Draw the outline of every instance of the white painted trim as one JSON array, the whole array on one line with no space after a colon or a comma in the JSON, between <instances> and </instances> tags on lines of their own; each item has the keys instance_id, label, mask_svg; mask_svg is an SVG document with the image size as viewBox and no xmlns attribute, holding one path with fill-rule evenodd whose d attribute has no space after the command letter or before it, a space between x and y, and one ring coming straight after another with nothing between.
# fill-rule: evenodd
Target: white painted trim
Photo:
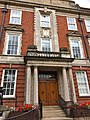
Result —
<instances>
[{"instance_id":1,"label":"white painted trim","mask_svg":"<svg viewBox=\"0 0 90 120\"><path fill-rule=\"evenodd\" d=\"M88 38L88 42L90 46L90 38Z\"/></svg>"},{"instance_id":2,"label":"white painted trim","mask_svg":"<svg viewBox=\"0 0 90 120\"><path fill-rule=\"evenodd\" d=\"M16 87L17 75L17 70L15 69L11 69L11 70L15 70L15 79L14 90L14 94L12 95L3 95L4 98L11 98L15 97ZM3 82L4 78L5 70L9 70L10 69L3 69L2 79L1 84L2 88L3 86Z\"/></svg>"},{"instance_id":3,"label":"white painted trim","mask_svg":"<svg viewBox=\"0 0 90 120\"><path fill-rule=\"evenodd\" d=\"M80 41L79 42L80 51L81 55L81 58L85 58L84 55L83 47L81 38L79 37L69 37L70 49L71 53L71 57L74 58L73 52L72 49L72 40ZM80 58L75 58L78 59Z\"/></svg>"},{"instance_id":4,"label":"white painted trim","mask_svg":"<svg viewBox=\"0 0 90 120\"><path fill-rule=\"evenodd\" d=\"M86 71L82 71L80 72L84 72L85 77L86 81L87 88L88 92L88 94L83 94L79 93L79 96L90 96L90 92L89 85L86 73ZM76 77L77 79L77 74ZM78 84L78 79L77 82ZM78 72L77 70L76 72ZM78 89L79 91L79 88Z\"/></svg>"},{"instance_id":5,"label":"white painted trim","mask_svg":"<svg viewBox=\"0 0 90 120\"><path fill-rule=\"evenodd\" d=\"M6 32L6 36L5 36L5 43L4 44L3 54L6 54L7 56L8 42L9 42L9 35L18 35L18 50L17 50L17 54L15 54L15 55L20 55L21 54L21 46L22 46L22 33L21 32L11 32L11 31L8 31ZM9 54L10 55L10 54ZM12 55L12 54L11 54ZM14 54L13 54L14 55Z\"/></svg>"},{"instance_id":6,"label":"white painted trim","mask_svg":"<svg viewBox=\"0 0 90 120\"><path fill-rule=\"evenodd\" d=\"M45 13L41 14L40 12L40 27L43 27L41 23L42 17L43 15L44 17L44 15L49 17L49 26L47 27L44 28L50 28L51 27L50 22L51 22L50 19L50 15L44 14Z\"/></svg>"},{"instance_id":7,"label":"white painted trim","mask_svg":"<svg viewBox=\"0 0 90 120\"><path fill-rule=\"evenodd\" d=\"M68 30L72 30L77 31L78 29L77 30L76 18L71 17L67 17L67 20ZM71 29L69 25L69 21L68 18L70 18L74 19L75 29Z\"/></svg>"},{"instance_id":8,"label":"white painted trim","mask_svg":"<svg viewBox=\"0 0 90 120\"><path fill-rule=\"evenodd\" d=\"M18 42L18 46L17 55L20 55L21 53L22 40L22 34L19 34Z\"/></svg>"},{"instance_id":9,"label":"white painted trim","mask_svg":"<svg viewBox=\"0 0 90 120\"><path fill-rule=\"evenodd\" d=\"M90 23L90 19L87 19L83 21L85 21L85 24L87 32L90 32L90 30L88 30L87 23L88 20Z\"/></svg>"},{"instance_id":10,"label":"white painted trim","mask_svg":"<svg viewBox=\"0 0 90 120\"><path fill-rule=\"evenodd\" d=\"M21 25L22 13L22 11L14 9L11 9L10 19L9 23L12 24L17 24ZM11 19L12 21L13 11L19 11L20 13L20 17L19 15L20 19L19 23L12 23ZM14 17L15 17L15 16L14 15Z\"/></svg>"},{"instance_id":11,"label":"white painted trim","mask_svg":"<svg viewBox=\"0 0 90 120\"><path fill-rule=\"evenodd\" d=\"M52 43L51 38L45 38L50 40L50 52L52 52ZM41 38L41 52L42 50L42 39L44 38ZM48 52L48 51L47 50L47 52Z\"/></svg>"}]
</instances>

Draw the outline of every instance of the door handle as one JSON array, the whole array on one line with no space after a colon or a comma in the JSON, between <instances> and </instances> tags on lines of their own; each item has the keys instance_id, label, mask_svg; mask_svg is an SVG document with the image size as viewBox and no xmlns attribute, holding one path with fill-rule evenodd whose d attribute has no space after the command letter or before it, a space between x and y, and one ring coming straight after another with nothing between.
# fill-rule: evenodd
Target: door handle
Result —
<instances>
[{"instance_id":1,"label":"door handle","mask_svg":"<svg viewBox=\"0 0 90 120\"><path fill-rule=\"evenodd\" d=\"M51 92L54 93L54 91Z\"/></svg>"},{"instance_id":2,"label":"door handle","mask_svg":"<svg viewBox=\"0 0 90 120\"><path fill-rule=\"evenodd\" d=\"M44 94L44 91L42 91L42 94Z\"/></svg>"}]
</instances>

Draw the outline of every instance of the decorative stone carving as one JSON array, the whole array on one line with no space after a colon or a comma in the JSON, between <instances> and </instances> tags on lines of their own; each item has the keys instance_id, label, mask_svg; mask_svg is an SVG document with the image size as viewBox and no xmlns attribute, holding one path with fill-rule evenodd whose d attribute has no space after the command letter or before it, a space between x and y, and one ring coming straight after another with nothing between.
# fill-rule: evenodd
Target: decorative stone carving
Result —
<instances>
[{"instance_id":1,"label":"decorative stone carving","mask_svg":"<svg viewBox=\"0 0 90 120\"><path fill-rule=\"evenodd\" d=\"M18 31L23 32L24 30L21 26L15 25L10 25L6 27L5 26L5 30Z\"/></svg>"},{"instance_id":2,"label":"decorative stone carving","mask_svg":"<svg viewBox=\"0 0 90 120\"><path fill-rule=\"evenodd\" d=\"M67 37L68 36L80 37L83 36L77 31L69 31L71 32L67 33Z\"/></svg>"},{"instance_id":3,"label":"decorative stone carving","mask_svg":"<svg viewBox=\"0 0 90 120\"><path fill-rule=\"evenodd\" d=\"M52 42L52 53L54 51L55 52L59 52L58 38L57 29L57 22L56 17L55 10L53 10L47 9L47 13L50 14L50 18L51 22L50 20L51 25L50 29L48 28L47 30L49 31L45 31L43 32L47 32L43 34L41 26L40 28L40 16L43 11L44 14L44 8L35 8L35 17L34 15L35 23L35 28L34 37L35 35L34 40L34 44L37 45L37 48L40 52L41 50L41 43L40 45L41 41L41 36L43 35L47 35L44 37L47 37L48 34L49 36L48 37L50 38ZM45 30L47 29L42 29L44 30Z\"/></svg>"},{"instance_id":4,"label":"decorative stone carving","mask_svg":"<svg viewBox=\"0 0 90 120\"><path fill-rule=\"evenodd\" d=\"M48 29L42 29L41 34L43 37L49 37L50 35L50 30Z\"/></svg>"}]
</instances>

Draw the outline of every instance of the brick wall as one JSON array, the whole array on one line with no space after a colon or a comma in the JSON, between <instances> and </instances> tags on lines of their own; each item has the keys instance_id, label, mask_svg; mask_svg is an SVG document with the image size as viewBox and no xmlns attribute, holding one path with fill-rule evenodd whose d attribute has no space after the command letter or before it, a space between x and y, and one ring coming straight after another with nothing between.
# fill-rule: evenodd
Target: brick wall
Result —
<instances>
[{"instance_id":1,"label":"brick wall","mask_svg":"<svg viewBox=\"0 0 90 120\"><path fill-rule=\"evenodd\" d=\"M24 10L22 17L22 26L24 29L23 35L22 38L22 55L26 55L27 47L30 45L34 44L34 13L32 12L25 12Z\"/></svg>"},{"instance_id":2,"label":"brick wall","mask_svg":"<svg viewBox=\"0 0 90 120\"><path fill-rule=\"evenodd\" d=\"M75 89L77 100L78 103L82 103L90 101L90 96L79 96L78 86L76 76L75 72L76 74L76 71L82 71L80 70L85 71L86 71L87 77L87 79L90 87L90 68L84 67L79 68L81 67L73 67L73 79L74 81Z\"/></svg>"},{"instance_id":3,"label":"brick wall","mask_svg":"<svg viewBox=\"0 0 90 120\"><path fill-rule=\"evenodd\" d=\"M25 76L26 78L25 73L25 66L24 65L20 65L12 64L12 65L11 69L16 69L17 71L17 76L16 85L16 89L15 94L16 92L15 97L16 98L5 98L3 102L5 103L3 104L10 106L10 107L14 106L12 107L17 106L18 106L24 103L24 99L25 85ZM4 69L9 69L10 67L10 65L8 64L0 64L0 83L2 79L3 68Z\"/></svg>"}]
</instances>

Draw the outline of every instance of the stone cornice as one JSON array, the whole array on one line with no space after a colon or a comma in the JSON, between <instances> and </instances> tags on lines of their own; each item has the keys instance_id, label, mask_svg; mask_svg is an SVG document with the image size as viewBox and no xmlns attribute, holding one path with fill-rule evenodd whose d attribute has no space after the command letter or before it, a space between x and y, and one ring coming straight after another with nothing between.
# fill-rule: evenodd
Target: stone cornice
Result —
<instances>
[{"instance_id":1,"label":"stone cornice","mask_svg":"<svg viewBox=\"0 0 90 120\"><path fill-rule=\"evenodd\" d=\"M3 4L11 5L16 6L26 7L30 7L34 8L35 7L40 7L38 8L42 7L40 8L45 7L47 7L49 9L53 9L59 12L60 10L60 12L64 12L69 13L76 14L80 13L82 15L86 15L90 16L90 9L86 8L78 7L80 8L74 7L70 8L62 7L58 6L60 5L45 4L33 2L26 2L22 1L24 2L17 0L16 1L10 0L5 1L7 0L0 0L0 3Z\"/></svg>"},{"instance_id":2,"label":"stone cornice","mask_svg":"<svg viewBox=\"0 0 90 120\"><path fill-rule=\"evenodd\" d=\"M1 63L4 64L2 63L6 64L4 63L9 64L24 64L24 56L18 55L0 55L0 65Z\"/></svg>"},{"instance_id":3,"label":"stone cornice","mask_svg":"<svg viewBox=\"0 0 90 120\"><path fill-rule=\"evenodd\" d=\"M47 58L41 57L36 57L24 56L24 62L27 63L27 61L33 61L31 60L40 61L38 62L42 61L46 61L47 63L47 61L58 62L63 62L61 61L66 62L72 63L74 60L74 58L51 58L45 57Z\"/></svg>"}]
</instances>

